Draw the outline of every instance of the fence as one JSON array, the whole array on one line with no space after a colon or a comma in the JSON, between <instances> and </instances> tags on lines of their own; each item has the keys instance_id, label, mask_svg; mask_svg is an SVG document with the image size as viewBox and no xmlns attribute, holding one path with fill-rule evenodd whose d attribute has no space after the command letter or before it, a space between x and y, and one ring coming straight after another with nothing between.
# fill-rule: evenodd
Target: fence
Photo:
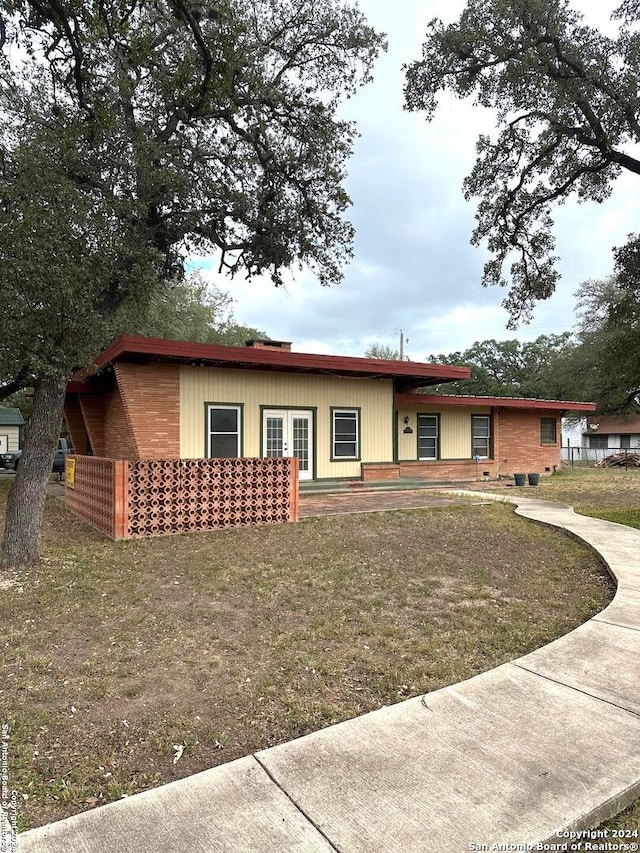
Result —
<instances>
[{"instance_id":1,"label":"fence","mask_svg":"<svg viewBox=\"0 0 640 853\"><path fill-rule=\"evenodd\" d=\"M561 447L561 456L562 462L573 467L579 466L588 467L592 467L606 457L617 455L623 455L625 460L629 458L629 467L637 467L632 462L632 457L635 459L640 452L640 448L597 448L579 447ZM625 467L625 462L621 461L621 467Z\"/></svg>"},{"instance_id":2,"label":"fence","mask_svg":"<svg viewBox=\"0 0 640 853\"><path fill-rule=\"evenodd\" d=\"M67 460L66 506L112 539L132 538L233 527L298 521L298 459L265 459L117 460L75 455Z\"/></svg>"}]
</instances>

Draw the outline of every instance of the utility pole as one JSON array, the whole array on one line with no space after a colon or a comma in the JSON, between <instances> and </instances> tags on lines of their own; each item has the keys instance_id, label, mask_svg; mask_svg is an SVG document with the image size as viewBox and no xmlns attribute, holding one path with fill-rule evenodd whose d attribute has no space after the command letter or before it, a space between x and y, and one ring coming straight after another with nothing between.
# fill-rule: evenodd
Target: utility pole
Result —
<instances>
[{"instance_id":1,"label":"utility pole","mask_svg":"<svg viewBox=\"0 0 640 853\"><path fill-rule=\"evenodd\" d=\"M409 339L404 337L403 331L400 329L400 335L399 356L399 360L404 360L404 344L409 343Z\"/></svg>"}]
</instances>

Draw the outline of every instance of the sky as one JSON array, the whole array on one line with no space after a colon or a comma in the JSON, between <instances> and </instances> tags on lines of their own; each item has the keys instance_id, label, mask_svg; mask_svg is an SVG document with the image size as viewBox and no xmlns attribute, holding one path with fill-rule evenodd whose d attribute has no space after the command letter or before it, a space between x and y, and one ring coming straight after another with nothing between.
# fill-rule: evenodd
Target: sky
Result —
<instances>
[{"instance_id":1,"label":"sky","mask_svg":"<svg viewBox=\"0 0 640 853\"><path fill-rule=\"evenodd\" d=\"M463 200L462 183L475 161L475 142L479 133L493 133L494 123L491 113L445 94L435 118L429 125L423 115L403 111L403 64L419 57L427 23L435 16L447 22L455 20L465 4L460 0L360 0L359 5L372 27L387 34L390 47L374 68L374 80L342 108L342 115L357 122L359 134L345 184L353 203L347 215L356 228L353 262L345 269L342 284L329 288L321 287L311 274L298 271L286 287L277 289L267 280L218 277L213 262L201 261L203 275L234 297L236 321L265 331L273 339L292 341L294 351L359 356L374 342L398 348L401 330L407 340L404 356L423 362L429 355L467 349L476 341L490 338L532 340L542 334L558 334L574 325L575 291L584 280L602 278L612 272L612 247L624 243L629 232L636 230L640 205L637 178L624 174L617 180L612 196L602 204L569 202L554 211L557 264L562 277L555 295L536 309L533 321L514 332L507 329L508 314L500 305L507 293L498 287L483 288L480 281L487 251L470 245L469 239L474 226L475 202ZM579 7L590 23L607 26L607 10L618 4L604 0L581 0Z\"/></svg>"}]
</instances>

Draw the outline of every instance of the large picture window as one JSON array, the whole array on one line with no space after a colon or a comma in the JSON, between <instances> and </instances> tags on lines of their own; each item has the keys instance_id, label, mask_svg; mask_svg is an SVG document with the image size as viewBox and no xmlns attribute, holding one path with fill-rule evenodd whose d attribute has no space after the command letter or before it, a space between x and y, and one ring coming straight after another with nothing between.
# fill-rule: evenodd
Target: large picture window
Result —
<instances>
[{"instance_id":1,"label":"large picture window","mask_svg":"<svg viewBox=\"0 0 640 853\"><path fill-rule=\"evenodd\" d=\"M438 459L439 422L439 416L430 414L418 414L418 460Z\"/></svg>"},{"instance_id":2,"label":"large picture window","mask_svg":"<svg viewBox=\"0 0 640 853\"><path fill-rule=\"evenodd\" d=\"M212 404L207 407L207 456L213 458L234 458L241 456L241 446L240 442L241 430L241 407L237 405Z\"/></svg>"},{"instance_id":3,"label":"large picture window","mask_svg":"<svg viewBox=\"0 0 640 853\"><path fill-rule=\"evenodd\" d=\"M472 458L478 457L482 459L486 459L490 458L491 452L491 420L490 416L480 415L472 415Z\"/></svg>"},{"instance_id":4,"label":"large picture window","mask_svg":"<svg viewBox=\"0 0 640 853\"><path fill-rule=\"evenodd\" d=\"M332 409L332 459L360 459L360 438L359 409Z\"/></svg>"},{"instance_id":5,"label":"large picture window","mask_svg":"<svg viewBox=\"0 0 640 853\"><path fill-rule=\"evenodd\" d=\"M541 444L557 444L557 422L556 418L550 418L541 418L540 425L540 434Z\"/></svg>"}]
</instances>

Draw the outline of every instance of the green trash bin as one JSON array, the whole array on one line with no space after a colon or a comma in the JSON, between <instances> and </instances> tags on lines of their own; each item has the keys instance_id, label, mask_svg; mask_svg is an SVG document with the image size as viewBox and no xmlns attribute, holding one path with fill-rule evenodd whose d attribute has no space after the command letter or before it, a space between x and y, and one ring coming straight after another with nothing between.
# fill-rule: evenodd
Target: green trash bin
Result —
<instances>
[{"instance_id":1,"label":"green trash bin","mask_svg":"<svg viewBox=\"0 0 640 853\"><path fill-rule=\"evenodd\" d=\"M524 487L526 484L526 474L522 473L518 473L514 474L515 485L519 487Z\"/></svg>"},{"instance_id":2,"label":"green trash bin","mask_svg":"<svg viewBox=\"0 0 640 853\"><path fill-rule=\"evenodd\" d=\"M528 476L528 481L530 486L537 486L539 485L539 481L540 475L539 473L529 473Z\"/></svg>"}]
</instances>

